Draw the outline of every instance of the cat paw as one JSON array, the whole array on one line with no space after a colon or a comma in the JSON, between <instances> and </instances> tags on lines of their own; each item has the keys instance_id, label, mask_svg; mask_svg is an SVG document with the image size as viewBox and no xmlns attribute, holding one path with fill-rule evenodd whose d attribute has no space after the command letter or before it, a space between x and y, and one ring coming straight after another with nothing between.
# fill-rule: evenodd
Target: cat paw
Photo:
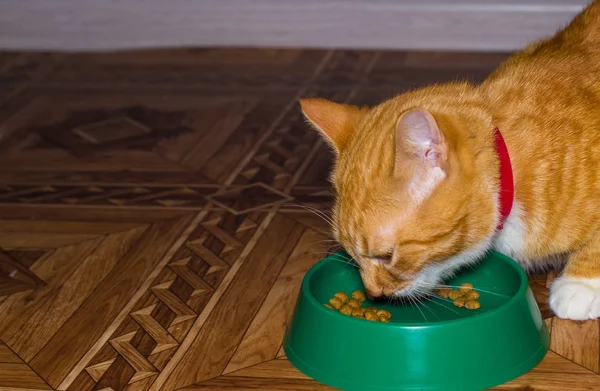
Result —
<instances>
[{"instance_id":1,"label":"cat paw","mask_svg":"<svg viewBox=\"0 0 600 391\"><path fill-rule=\"evenodd\" d=\"M559 318L575 320L584 320L600 318L600 279L591 279L565 276L561 276L554 281L551 287L549 302L550 307Z\"/></svg>"}]
</instances>

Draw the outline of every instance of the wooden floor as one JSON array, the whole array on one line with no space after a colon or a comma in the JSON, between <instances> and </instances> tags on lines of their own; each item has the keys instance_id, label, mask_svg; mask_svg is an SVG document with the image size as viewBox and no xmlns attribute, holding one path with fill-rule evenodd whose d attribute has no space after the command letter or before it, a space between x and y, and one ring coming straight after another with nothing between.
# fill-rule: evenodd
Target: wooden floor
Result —
<instances>
[{"instance_id":1,"label":"wooden floor","mask_svg":"<svg viewBox=\"0 0 600 391\"><path fill-rule=\"evenodd\" d=\"M299 96L322 96L355 103L374 103L397 92L428 83L465 78L480 80L507 56L502 54L404 53L241 50L192 50L89 55L0 53L0 390L245 390L331 390L296 371L282 353L281 342L304 272L330 249L328 224L300 205L327 211L332 203L327 178L332 156L314 132L308 131L295 100ZM532 285L552 332L552 350L538 368L497 390L600 390L600 322L577 323L555 319L545 305L551 276L532 277Z\"/></svg>"}]
</instances>

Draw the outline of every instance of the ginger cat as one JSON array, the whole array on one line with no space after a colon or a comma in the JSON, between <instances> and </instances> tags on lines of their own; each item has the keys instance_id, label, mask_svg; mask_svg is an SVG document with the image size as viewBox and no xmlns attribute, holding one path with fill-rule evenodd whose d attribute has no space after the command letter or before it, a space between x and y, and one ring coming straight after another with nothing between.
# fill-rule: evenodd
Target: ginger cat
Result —
<instances>
[{"instance_id":1,"label":"ginger cat","mask_svg":"<svg viewBox=\"0 0 600 391\"><path fill-rule=\"evenodd\" d=\"M401 296L428 292L459 267L477 262L486 251L495 249L515 259L527 268L542 268L565 254L568 261L563 273L551 286L550 306L559 317L579 320L600 318L600 0L596 0L553 38L534 43L510 58L481 84L453 83L432 86L403 94L371 108L339 104L321 99L303 99L301 105L305 116L330 142L337 155L332 178L337 197L333 212L335 237L359 265L366 289L373 296ZM505 220L500 212L500 156L497 150L495 128L499 131L507 146L514 190L510 213Z\"/></svg>"}]
</instances>

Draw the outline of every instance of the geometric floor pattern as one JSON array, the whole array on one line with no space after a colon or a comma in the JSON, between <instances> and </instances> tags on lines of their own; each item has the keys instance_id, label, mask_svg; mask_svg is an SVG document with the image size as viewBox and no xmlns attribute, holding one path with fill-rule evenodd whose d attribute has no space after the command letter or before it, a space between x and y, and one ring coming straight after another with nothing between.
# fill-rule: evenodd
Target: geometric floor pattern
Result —
<instances>
[{"instance_id":1,"label":"geometric floor pattern","mask_svg":"<svg viewBox=\"0 0 600 391\"><path fill-rule=\"evenodd\" d=\"M328 212L332 202L328 179L332 156L325 144L303 122L296 99L300 96L320 96L357 104L371 104L418 85L461 79L482 80L507 54L288 50L190 49L88 54L30 53L0 53L0 358L0 390L148 391L169 390L331 390L296 371L285 358L280 345L305 271L332 248L330 226L310 209ZM556 319L545 304L552 275L531 276L531 284L552 334L551 351L536 369L496 390L600 390L600 322L573 322Z\"/></svg>"}]
</instances>

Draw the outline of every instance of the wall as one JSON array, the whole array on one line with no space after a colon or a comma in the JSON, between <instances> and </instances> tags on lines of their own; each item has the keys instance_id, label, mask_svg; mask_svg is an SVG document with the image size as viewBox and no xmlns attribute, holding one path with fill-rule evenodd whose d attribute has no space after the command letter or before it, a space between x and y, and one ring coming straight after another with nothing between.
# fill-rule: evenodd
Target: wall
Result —
<instances>
[{"instance_id":1,"label":"wall","mask_svg":"<svg viewBox=\"0 0 600 391\"><path fill-rule=\"evenodd\" d=\"M377 0L63 0L0 0L0 49L93 50L157 47L198 46L272 46L379 48L390 49L511 50L519 48L530 40L550 34L568 22L585 4L585 0Z\"/></svg>"}]
</instances>

